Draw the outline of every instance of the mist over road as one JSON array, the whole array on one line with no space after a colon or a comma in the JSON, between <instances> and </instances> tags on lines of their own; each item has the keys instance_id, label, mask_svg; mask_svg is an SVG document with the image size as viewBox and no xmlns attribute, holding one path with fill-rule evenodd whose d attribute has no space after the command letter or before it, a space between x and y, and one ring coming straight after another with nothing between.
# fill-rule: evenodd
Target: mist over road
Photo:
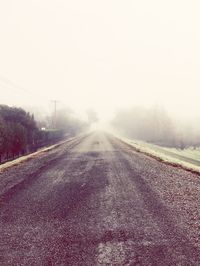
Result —
<instances>
[{"instance_id":1,"label":"mist over road","mask_svg":"<svg viewBox=\"0 0 200 266\"><path fill-rule=\"evenodd\" d=\"M131 147L107 133L97 132L78 137L58 147L22 164L13 167L0 174L0 265L142 265L200 265L200 237L200 210L200 178L196 175L175 167L170 166L137 152Z\"/></svg>"}]
</instances>

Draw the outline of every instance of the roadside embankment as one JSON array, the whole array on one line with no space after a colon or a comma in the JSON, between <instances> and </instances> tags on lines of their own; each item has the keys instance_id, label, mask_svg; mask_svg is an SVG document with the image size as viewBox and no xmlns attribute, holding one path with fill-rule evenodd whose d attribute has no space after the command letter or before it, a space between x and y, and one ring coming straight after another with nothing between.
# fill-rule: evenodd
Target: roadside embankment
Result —
<instances>
[{"instance_id":1,"label":"roadside embankment","mask_svg":"<svg viewBox=\"0 0 200 266\"><path fill-rule=\"evenodd\" d=\"M175 167L180 167L188 171L199 174L200 176L200 151L199 149L195 150L191 148L183 150L180 150L173 148L162 147L158 145L138 140L125 138L123 137L117 136L117 138L129 145L139 152L152 157L167 164L171 165Z\"/></svg>"}]
</instances>

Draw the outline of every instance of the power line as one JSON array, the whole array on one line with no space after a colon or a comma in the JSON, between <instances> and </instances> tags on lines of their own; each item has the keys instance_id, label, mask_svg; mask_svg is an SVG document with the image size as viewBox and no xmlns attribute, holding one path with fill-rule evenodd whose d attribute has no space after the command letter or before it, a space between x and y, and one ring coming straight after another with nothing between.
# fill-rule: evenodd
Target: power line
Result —
<instances>
[{"instance_id":1,"label":"power line","mask_svg":"<svg viewBox=\"0 0 200 266\"><path fill-rule=\"evenodd\" d=\"M4 77L0 76L0 81L7 85L8 87L9 85L9 89L11 87L12 88L16 88L14 89L20 90L29 94L31 94L33 93L28 90L22 87L15 84L15 83Z\"/></svg>"},{"instance_id":2,"label":"power line","mask_svg":"<svg viewBox=\"0 0 200 266\"><path fill-rule=\"evenodd\" d=\"M53 102L54 104L54 114L52 120L52 124L53 128L56 128L57 126L57 104L61 101L56 100L52 100L45 95L40 93L39 94L34 92L32 92L22 87L17 85L12 81L4 77L0 76L0 82L4 84L6 84L2 86L1 83L0 86L4 88L6 87L6 89L11 89L16 91L17 90L30 95L37 97L39 96L44 98L47 102Z\"/></svg>"},{"instance_id":3,"label":"power line","mask_svg":"<svg viewBox=\"0 0 200 266\"><path fill-rule=\"evenodd\" d=\"M7 78L0 76L0 82L4 83L5 84L6 84L7 89L12 89L12 90L14 89L30 95L37 97L39 96L47 100L47 101L51 101L51 99L49 98L47 98L47 96L43 94L37 92L33 92L23 87L16 84L12 81Z\"/></svg>"}]
</instances>

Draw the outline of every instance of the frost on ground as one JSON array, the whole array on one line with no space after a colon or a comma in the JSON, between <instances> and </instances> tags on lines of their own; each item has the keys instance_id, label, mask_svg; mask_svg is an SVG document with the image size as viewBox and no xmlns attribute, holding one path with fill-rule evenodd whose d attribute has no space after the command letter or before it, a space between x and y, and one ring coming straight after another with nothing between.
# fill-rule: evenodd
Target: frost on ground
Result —
<instances>
[{"instance_id":1,"label":"frost on ground","mask_svg":"<svg viewBox=\"0 0 200 266\"><path fill-rule=\"evenodd\" d=\"M172 148L162 147L158 145L138 140L134 140L126 138L123 138L118 136L119 139L134 147L136 150L146 154L152 156L165 162L171 164L175 166L179 166L187 170L193 171L199 173L200 173L200 149L193 150L195 149L189 148L184 150L180 150L175 148Z\"/></svg>"}]
</instances>

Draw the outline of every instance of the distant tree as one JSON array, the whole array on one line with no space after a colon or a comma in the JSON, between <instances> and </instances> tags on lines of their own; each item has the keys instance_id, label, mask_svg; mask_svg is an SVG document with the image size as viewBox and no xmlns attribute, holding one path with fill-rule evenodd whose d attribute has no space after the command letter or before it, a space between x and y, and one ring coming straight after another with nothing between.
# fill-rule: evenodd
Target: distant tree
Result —
<instances>
[{"instance_id":1,"label":"distant tree","mask_svg":"<svg viewBox=\"0 0 200 266\"><path fill-rule=\"evenodd\" d=\"M5 105L0 105L0 118L1 116L0 123L0 151L2 155L6 153L6 157L15 156L21 154L19 153L24 153L28 146L33 146L38 130L34 118L35 117L21 108L14 107L10 107Z\"/></svg>"},{"instance_id":2,"label":"distant tree","mask_svg":"<svg viewBox=\"0 0 200 266\"><path fill-rule=\"evenodd\" d=\"M3 120L1 116L0 117L0 162L1 164L2 156L5 153L6 149L6 145L5 141L6 135L6 128L5 121Z\"/></svg>"},{"instance_id":3,"label":"distant tree","mask_svg":"<svg viewBox=\"0 0 200 266\"><path fill-rule=\"evenodd\" d=\"M142 107L135 107L131 109L126 110L122 110L118 112L112 122L112 125L123 134L128 137L138 139L163 145L172 146L174 145L175 138L176 132L174 124L172 120L164 109L158 106L147 109Z\"/></svg>"},{"instance_id":4,"label":"distant tree","mask_svg":"<svg viewBox=\"0 0 200 266\"><path fill-rule=\"evenodd\" d=\"M87 113L86 111L88 118L88 120L90 124L98 122L99 119L97 114L93 109L89 109L88 111L87 109Z\"/></svg>"},{"instance_id":5,"label":"distant tree","mask_svg":"<svg viewBox=\"0 0 200 266\"><path fill-rule=\"evenodd\" d=\"M70 109L66 108L64 109L62 109L57 112L57 122L56 120L57 129L63 130L66 133L72 135L74 135L81 132L85 130L89 127L89 124L78 118L77 117Z\"/></svg>"},{"instance_id":6,"label":"distant tree","mask_svg":"<svg viewBox=\"0 0 200 266\"><path fill-rule=\"evenodd\" d=\"M4 141L5 141L5 145L6 159L8 160L10 156L10 155L12 152L12 148L14 136L14 131L12 125L12 123L11 122L7 122L6 125L6 133Z\"/></svg>"},{"instance_id":7,"label":"distant tree","mask_svg":"<svg viewBox=\"0 0 200 266\"><path fill-rule=\"evenodd\" d=\"M22 124L18 123L13 123L11 127L12 129L12 136L11 149L13 157L15 157L15 155L19 155L20 153L24 153L27 143L27 131L25 127Z\"/></svg>"},{"instance_id":8,"label":"distant tree","mask_svg":"<svg viewBox=\"0 0 200 266\"><path fill-rule=\"evenodd\" d=\"M57 117L57 124L58 128L53 130L49 129L50 120L43 122L48 126L48 130L39 130L33 115L21 108L14 107L10 107L6 105L0 105L0 163L2 160L2 158L7 160L16 156L35 150L39 147L53 143L57 141L62 138L64 133L74 135L80 132L84 129L88 127L88 123L83 122L75 116L73 112L67 109L58 112Z\"/></svg>"}]
</instances>

